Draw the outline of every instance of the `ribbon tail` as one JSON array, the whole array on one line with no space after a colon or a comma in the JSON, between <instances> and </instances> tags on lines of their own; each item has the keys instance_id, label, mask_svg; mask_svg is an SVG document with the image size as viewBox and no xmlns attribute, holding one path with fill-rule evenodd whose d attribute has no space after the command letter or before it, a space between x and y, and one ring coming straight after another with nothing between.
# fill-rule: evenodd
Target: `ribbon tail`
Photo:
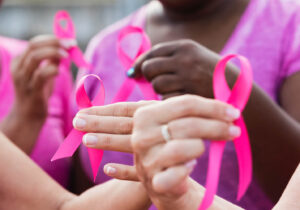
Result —
<instances>
[{"instance_id":1,"label":"ribbon tail","mask_svg":"<svg viewBox=\"0 0 300 210\"><path fill-rule=\"evenodd\" d=\"M79 47L76 46L71 49L70 50L70 55L72 60L78 67L87 69L91 69L91 65L84 60L84 56L82 52L79 48Z\"/></svg>"},{"instance_id":2,"label":"ribbon tail","mask_svg":"<svg viewBox=\"0 0 300 210\"><path fill-rule=\"evenodd\" d=\"M217 188L219 180L221 162L223 153L225 146L226 142L211 142L209 156L209 161L207 177L205 194L203 199L199 208L199 210L205 210L210 207L213 201L215 195L217 191Z\"/></svg>"},{"instance_id":3,"label":"ribbon tail","mask_svg":"<svg viewBox=\"0 0 300 210\"><path fill-rule=\"evenodd\" d=\"M126 79L123 83L113 100L112 103L123 102L123 101L127 101L127 100L132 92L135 86L135 81L132 79L126 78Z\"/></svg>"},{"instance_id":4,"label":"ribbon tail","mask_svg":"<svg viewBox=\"0 0 300 210\"><path fill-rule=\"evenodd\" d=\"M77 148L78 148L82 141L82 137L84 134L83 132L73 129L69 134L66 139L62 142L60 146L52 158L51 161L55 161L55 160L64 158L69 157L71 157L75 152Z\"/></svg>"},{"instance_id":5,"label":"ribbon tail","mask_svg":"<svg viewBox=\"0 0 300 210\"><path fill-rule=\"evenodd\" d=\"M146 100L159 100L158 96L153 89L151 83L150 83L144 78L142 78L137 81L141 91L142 91L143 94Z\"/></svg>"},{"instance_id":6,"label":"ribbon tail","mask_svg":"<svg viewBox=\"0 0 300 210\"><path fill-rule=\"evenodd\" d=\"M250 143L248 135L246 126L244 122L243 118L241 118L237 120L235 124L241 128L241 135L240 137L235 139L234 142L236 150L239 168L239 182L237 200L240 200L243 196L247 190L251 182L252 176L252 160Z\"/></svg>"},{"instance_id":7,"label":"ribbon tail","mask_svg":"<svg viewBox=\"0 0 300 210\"><path fill-rule=\"evenodd\" d=\"M96 149L90 148L88 148L88 152L89 156L92 169L94 181L95 182L98 171L101 163L103 154L103 150Z\"/></svg>"}]
</instances>

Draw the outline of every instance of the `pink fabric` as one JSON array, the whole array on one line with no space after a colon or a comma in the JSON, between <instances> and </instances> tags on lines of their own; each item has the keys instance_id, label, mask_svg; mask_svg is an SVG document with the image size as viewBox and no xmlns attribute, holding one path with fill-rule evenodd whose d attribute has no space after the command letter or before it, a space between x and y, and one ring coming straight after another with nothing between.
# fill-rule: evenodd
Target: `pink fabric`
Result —
<instances>
[{"instance_id":1,"label":"pink fabric","mask_svg":"<svg viewBox=\"0 0 300 210\"><path fill-rule=\"evenodd\" d=\"M68 185L70 165L71 164L70 160L61 160L51 163L50 160L56 150L70 129L71 123L69 97L72 91L72 81L71 72L67 69L61 68L59 74L56 79L53 94L49 101L49 110L48 108L49 115L39 135L39 136L30 156L34 161L59 183L65 187ZM10 72L10 63L11 59L23 52L27 45L26 41L21 41L3 37L0 37L0 57L2 69L0 76L0 120L4 118L9 112L14 99L14 89Z\"/></svg>"},{"instance_id":2,"label":"pink fabric","mask_svg":"<svg viewBox=\"0 0 300 210\"><path fill-rule=\"evenodd\" d=\"M300 70L300 10L300 6L297 0L252 0L236 28L220 55L233 54L240 54L248 58L252 66L253 70L254 81L277 103L278 89L284 79ZM94 66L93 70L88 72L99 75L102 79L107 91L105 104L109 104L119 89L121 84L120 81L124 81L126 77L123 66L118 58L115 48L118 36L121 29L130 24L137 26L144 27L147 12L143 8L136 13L120 21L97 34L91 41L87 50L86 55L90 63ZM238 172L236 156L233 144L227 143L224 153L218 195L239 205L247 209L255 210L266 209L271 209L273 204L262 191L255 179L253 181L245 195L239 203L235 201L236 195L236 191L231 189L237 189L238 183ZM205 173L207 170L208 154L207 152L198 160L198 164L191 176L201 184L205 185ZM132 163L132 156L127 154L105 151L102 162L102 166L106 163L110 162L127 163ZM128 51L134 55L138 49L139 38L133 35L124 45ZM83 146L81 150L82 163L90 177L87 153ZM137 101L143 98L142 94L137 87L127 101ZM97 180L98 184L109 179L109 178L102 173ZM92 83L89 88L90 94L93 94L94 85ZM79 77L87 72L82 72Z\"/></svg>"},{"instance_id":3,"label":"pink fabric","mask_svg":"<svg viewBox=\"0 0 300 210\"><path fill-rule=\"evenodd\" d=\"M213 87L215 99L228 103L243 112L251 93L253 81L252 68L246 57L233 54L224 57L216 65L213 76ZM238 187L237 200L241 199L247 190L252 180L252 157L250 143L246 126L242 116L233 123L241 128L241 135L237 138L233 139L236 151L238 161L239 173L239 183ZM205 194L201 203L199 210L204 210L210 207L218 188L218 184L220 173L220 168L223 154L226 143L226 141L211 141L210 146L209 159ZM240 61L241 65L240 73L232 89L229 88L225 76L225 71L227 63L236 57Z\"/></svg>"}]
</instances>

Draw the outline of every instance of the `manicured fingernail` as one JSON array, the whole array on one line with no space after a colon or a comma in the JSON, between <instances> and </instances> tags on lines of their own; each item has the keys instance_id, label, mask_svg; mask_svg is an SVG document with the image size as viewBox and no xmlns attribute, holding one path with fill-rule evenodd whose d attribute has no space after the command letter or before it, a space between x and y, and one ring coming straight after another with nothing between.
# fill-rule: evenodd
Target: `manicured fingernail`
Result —
<instances>
[{"instance_id":1,"label":"manicured fingernail","mask_svg":"<svg viewBox=\"0 0 300 210\"><path fill-rule=\"evenodd\" d=\"M77 46L77 41L73 39L61 39L60 42L61 46L67 49L71 48L69 47Z\"/></svg>"},{"instance_id":2,"label":"manicured fingernail","mask_svg":"<svg viewBox=\"0 0 300 210\"><path fill-rule=\"evenodd\" d=\"M135 69L133 67L131 68L127 71L127 77L132 78L136 77L135 76Z\"/></svg>"},{"instance_id":3,"label":"manicured fingernail","mask_svg":"<svg viewBox=\"0 0 300 210\"><path fill-rule=\"evenodd\" d=\"M85 120L78 117L75 117L73 120L73 125L76 129L77 128L81 129L85 127L87 123L86 122Z\"/></svg>"},{"instance_id":4,"label":"manicured fingernail","mask_svg":"<svg viewBox=\"0 0 300 210\"><path fill-rule=\"evenodd\" d=\"M229 127L229 134L233 137L239 137L241 135L241 131L240 127L232 125Z\"/></svg>"},{"instance_id":5,"label":"manicured fingernail","mask_svg":"<svg viewBox=\"0 0 300 210\"><path fill-rule=\"evenodd\" d=\"M238 119L240 116L241 115L240 110L233 108L228 108L226 111L227 116L234 119Z\"/></svg>"},{"instance_id":6,"label":"manicured fingernail","mask_svg":"<svg viewBox=\"0 0 300 210\"><path fill-rule=\"evenodd\" d=\"M105 169L105 173L108 175L112 175L116 173L117 172L116 168L110 167L112 166L107 166Z\"/></svg>"},{"instance_id":7,"label":"manicured fingernail","mask_svg":"<svg viewBox=\"0 0 300 210\"><path fill-rule=\"evenodd\" d=\"M67 58L68 57L68 53L64 50L63 49L59 49L59 55L63 57L63 58Z\"/></svg>"},{"instance_id":8,"label":"manicured fingernail","mask_svg":"<svg viewBox=\"0 0 300 210\"><path fill-rule=\"evenodd\" d=\"M87 134L83 136L83 143L87 146L95 146L97 142L97 140L98 140L96 136L89 134Z\"/></svg>"},{"instance_id":9,"label":"manicured fingernail","mask_svg":"<svg viewBox=\"0 0 300 210\"><path fill-rule=\"evenodd\" d=\"M185 166L191 173L195 167L197 163L197 160L195 159L193 160L192 160L186 163Z\"/></svg>"}]
</instances>

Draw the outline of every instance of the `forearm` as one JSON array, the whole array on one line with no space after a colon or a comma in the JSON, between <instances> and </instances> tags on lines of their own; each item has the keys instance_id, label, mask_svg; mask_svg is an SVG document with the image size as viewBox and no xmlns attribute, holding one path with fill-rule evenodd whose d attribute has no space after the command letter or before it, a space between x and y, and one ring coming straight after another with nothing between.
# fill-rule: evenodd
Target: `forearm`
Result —
<instances>
[{"instance_id":1,"label":"forearm","mask_svg":"<svg viewBox=\"0 0 300 210\"><path fill-rule=\"evenodd\" d=\"M13 108L11 112L1 121L0 126L0 131L1 131L17 146L23 151L27 154L30 154L33 148L41 130L46 119L46 116L36 117L38 118L32 118L30 119L29 117L22 114L19 114L16 108Z\"/></svg>"},{"instance_id":2,"label":"forearm","mask_svg":"<svg viewBox=\"0 0 300 210\"><path fill-rule=\"evenodd\" d=\"M107 210L119 209L126 210L140 210L147 209L151 206L151 202L144 188L141 183L137 182L123 181L116 180L112 180L93 188L85 192L77 198L67 203L63 206L62 210L79 210L83 209L96 210L96 209Z\"/></svg>"},{"instance_id":3,"label":"forearm","mask_svg":"<svg viewBox=\"0 0 300 210\"><path fill-rule=\"evenodd\" d=\"M171 198L165 198L161 197L153 198L153 202L157 207L160 210L167 210L171 209L182 210L197 210L204 196L205 190L205 188L198 184L198 183L191 179L189 179L188 187L188 191L184 195L180 197L175 200ZM241 209L241 208L217 196L215 196L213 203L209 209L212 210L221 210L225 209L232 210L237 210Z\"/></svg>"},{"instance_id":4,"label":"forearm","mask_svg":"<svg viewBox=\"0 0 300 210\"><path fill-rule=\"evenodd\" d=\"M281 198L277 204L274 208L274 210L297 209L300 209L300 204L299 200L300 194L300 187L299 189L300 183L300 164L299 164L297 169L290 181L288 185Z\"/></svg>"},{"instance_id":5,"label":"forearm","mask_svg":"<svg viewBox=\"0 0 300 210\"><path fill-rule=\"evenodd\" d=\"M127 210L146 209L150 206L150 201L144 189L140 183L113 180L102 185L92 188L78 197L68 192L53 180L35 164L22 152L17 148L5 137L0 133L0 192L0 209L15 210L13 209L28 210L36 209L51 210L76 210L87 209L91 210L96 209L106 210L121 209Z\"/></svg>"},{"instance_id":6,"label":"forearm","mask_svg":"<svg viewBox=\"0 0 300 210\"><path fill-rule=\"evenodd\" d=\"M1 147L0 157L0 209L4 209L11 210L15 209L26 210L39 209L48 210L59 210L64 203L75 198L75 196L65 190L53 180L35 164L22 152L16 147L5 137L0 132L0 149Z\"/></svg>"},{"instance_id":7,"label":"forearm","mask_svg":"<svg viewBox=\"0 0 300 210\"><path fill-rule=\"evenodd\" d=\"M289 115L278 105L271 99L258 87L254 84L250 99L244 113L243 113L247 126L249 132L253 156L254 172L261 185L271 198L275 201L279 198L290 178L300 160L300 124Z\"/></svg>"}]
</instances>

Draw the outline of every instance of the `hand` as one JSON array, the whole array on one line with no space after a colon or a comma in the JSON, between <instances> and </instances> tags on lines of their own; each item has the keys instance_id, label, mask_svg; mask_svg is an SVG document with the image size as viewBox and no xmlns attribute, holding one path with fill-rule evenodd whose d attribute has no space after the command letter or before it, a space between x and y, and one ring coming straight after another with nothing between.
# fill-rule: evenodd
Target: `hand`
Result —
<instances>
[{"instance_id":1,"label":"hand","mask_svg":"<svg viewBox=\"0 0 300 210\"><path fill-rule=\"evenodd\" d=\"M121 152L132 153L132 148L130 140L133 126L133 116L135 112L139 107L146 106L150 104L159 103L155 101L141 101L139 102L126 102L113 104L105 106L97 106L86 109L80 110L74 118L73 123L74 128L87 133L87 134L83 136L83 141L84 145L90 148L95 148L105 150L117 151ZM136 173L135 167L120 164L110 163L105 165L104 172L109 176L120 179L125 180L138 181Z\"/></svg>"},{"instance_id":2,"label":"hand","mask_svg":"<svg viewBox=\"0 0 300 210\"><path fill-rule=\"evenodd\" d=\"M47 115L48 105L48 100L52 92L53 80L58 73L58 68L60 59L69 56L58 40L52 36L44 35L33 38L29 43L28 47L22 55L13 60L12 69L12 74L15 91L15 102L12 110L17 113L17 115L26 119L26 120L45 119Z\"/></svg>"},{"instance_id":3,"label":"hand","mask_svg":"<svg viewBox=\"0 0 300 210\"><path fill-rule=\"evenodd\" d=\"M240 117L239 111L227 104L218 101L195 96L185 95L144 107L138 109L134 115L134 127L131 140L135 156L135 162L139 180L143 183L149 195L154 203L162 209L179 209L185 205L190 197L189 189L193 189L188 178L196 164L195 159L199 157L204 151L204 145L202 139L223 140L229 140L238 137L241 133L240 128L233 125L233 121ZM167 125L171 140L167 142L162 135L161 129L163 125Z\"/></svg>"},{"instance_id":4,"label":"hand","mask_svg":"<svg viewBox=\"0 0 300 210\"><path fill-rule=\"evenodd\" d=\"M158 94L162 95L164 99L170 97L187 93L190 94L198 95L209 98L213 98L212 81L214 68L220 59L219 55L213 52L194 41L190 40L178 40L176 41L163 43L155 46L148 52L141 56L136 62L134 66L135 71L134 71L132 76L138 77L142 74L146 79L152 83L154 89ZM227 74L230 86L234 82L238 71L234 65L228 65Z\"/></svg>"}]
</instances>

